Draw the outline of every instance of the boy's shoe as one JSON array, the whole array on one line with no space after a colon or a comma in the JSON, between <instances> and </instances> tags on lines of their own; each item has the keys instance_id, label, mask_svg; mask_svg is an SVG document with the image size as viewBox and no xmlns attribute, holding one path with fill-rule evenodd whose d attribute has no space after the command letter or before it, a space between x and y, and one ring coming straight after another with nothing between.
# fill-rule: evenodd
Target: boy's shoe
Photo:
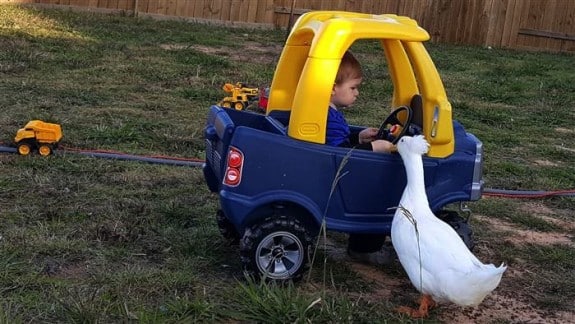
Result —
<instances>
[{"instance_id":1,"label":"boy's shoe","mask_svg":"<svg viewBox=\"0 0 575 324\"><path fill-rule=\"evenodd\" d=\"M375 252L369 253L364 253L353 251L348 248L347 252L351 259L363 263L375 265L387 265L391 264L396 256L393 246L389 245L385 245L381 250Z\"/></svg>"}]
</instances>

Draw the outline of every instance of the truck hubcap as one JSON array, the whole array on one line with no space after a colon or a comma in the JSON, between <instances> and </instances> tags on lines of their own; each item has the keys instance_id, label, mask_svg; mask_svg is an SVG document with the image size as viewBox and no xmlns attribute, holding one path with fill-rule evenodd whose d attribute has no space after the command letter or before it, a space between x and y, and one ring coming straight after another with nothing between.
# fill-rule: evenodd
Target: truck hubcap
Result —
<instances>
[{"instance_id":1,"label":"truck hubcap","mask_svg":"<svg viewBox=\"0 0 575 324\"><path fill-rule=\"evenodd\" d=\"M258 267L263 274L269 278L276 279L288 278L300 268L302 264L304 253L303 245L298 237L289 232L279 231L270 234L264 238L258 246L256 258Z\"/></svg>"},{"instance_id":2,"label":"truck hubcap","mask_svg":"<svg viewBox=\"0 0 575 324\"><path fill-rule=\"evenodd\" d=\"M41 145L38 150L41 156L46 156L50 155L51 151L50 147L49 147L45 145Z\"/></svg>"},{"instance_id":3,"label":"truck hubcap","mask_svg":"<svg viewBox=\"0 0 575 324\"><path fill-rule=\"evenodd\" d=\"M31 151L30 146L24 144L19 146L18 149L19 154L24 155L28 155L30 152Z\"/></svg>"}]
</instances>

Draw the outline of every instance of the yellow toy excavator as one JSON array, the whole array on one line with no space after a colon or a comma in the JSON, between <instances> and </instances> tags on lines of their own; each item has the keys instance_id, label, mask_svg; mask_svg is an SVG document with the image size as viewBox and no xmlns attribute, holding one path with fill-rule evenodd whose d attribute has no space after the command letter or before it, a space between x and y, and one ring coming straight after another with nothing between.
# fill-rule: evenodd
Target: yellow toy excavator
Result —
<instances>
[{"instance_id":1,"label":"yellow toy excavator","mask_svg":"<svg viewBox=\"0 0 575 324\"><path fill-rule=\"evenodd\" d=\"M225 92L231 94L231 96L226 96L221 102L220 100L219 106L229 108L233 108L236 110L242 110L246 108L250 102L257 99L259 94L259 88L251 88L244 86L240 81L235 84L227 83L222 87Z\"/></svg>"}]
</instances>

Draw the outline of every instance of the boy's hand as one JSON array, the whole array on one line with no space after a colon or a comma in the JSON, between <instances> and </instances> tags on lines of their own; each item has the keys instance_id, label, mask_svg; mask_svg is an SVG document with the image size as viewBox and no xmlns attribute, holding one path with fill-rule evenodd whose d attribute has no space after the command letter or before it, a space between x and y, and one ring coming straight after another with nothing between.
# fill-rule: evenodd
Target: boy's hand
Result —
<instances>
[{"instance_id":1,"label":"boy's hand","mask_svg":"<svg viewBox=\"0 0 575 324\"><path fill-rule=\"evenodd\" d=\"M395 144L394 146L391 142L384 140L376 140L371 142L373 151L376 152L382 152L387 153L394 152L397 150Z\"/></svg>"},{"instance_id":2,"label":"boy's hand","mask_svg":"<svg viewBox=\"0 0 575 324\"><path fill-rule=\"evenodd\" d=\"M371 142L375 140L378 132L377 128L370 127L363 130L359 133L358 140L360 144L367 143Z\"/></svg>"}]
</instances>

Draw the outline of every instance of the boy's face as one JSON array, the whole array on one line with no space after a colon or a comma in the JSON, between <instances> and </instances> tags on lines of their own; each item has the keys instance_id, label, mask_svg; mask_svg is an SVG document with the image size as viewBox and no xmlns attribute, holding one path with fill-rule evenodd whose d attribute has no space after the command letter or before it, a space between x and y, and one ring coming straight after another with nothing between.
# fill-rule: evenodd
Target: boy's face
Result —
<instances>
[{"instance_id":1,"label":"boy's face","mask_svg":"<svg viewBox=\"0 0 575 324\"><path fill-rule=\"evenodd\" d=\"M358 79L353 79L347 80L339 84L334 85L332 92L331 99L331 104L339 108L342 107L346 107L352 105L356 100L359 94L359 86L363 80L360 78Z\"/></svg>"}]
</instances>

